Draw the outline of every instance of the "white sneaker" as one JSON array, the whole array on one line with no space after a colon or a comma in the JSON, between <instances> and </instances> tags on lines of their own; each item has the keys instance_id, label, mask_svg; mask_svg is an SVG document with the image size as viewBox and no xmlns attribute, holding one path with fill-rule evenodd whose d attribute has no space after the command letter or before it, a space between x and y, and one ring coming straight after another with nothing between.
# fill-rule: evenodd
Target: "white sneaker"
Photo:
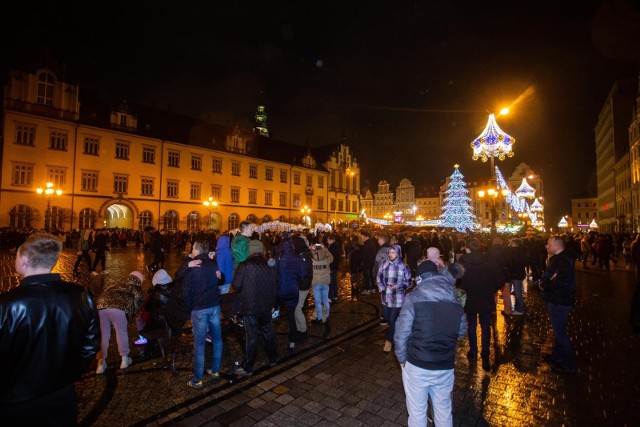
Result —
<instances>
[{"instance_id":1,"label":"white sneaker","mask_svg":"<svg viewBox=\"0 0 640 427\"><path fill-rule=\"evenodd\" d=\"M92 270L91 275L95 276L99 274L97 271L93 271Z\"/></svg>"},{"instance_id":2,"label":"white sneaker","mask_svg":"<svg viewBox=\"0 0 640 427\"><path fill-rule=\"evenodd\" d=\"M392 342L387 340L386 342L385 340L384 349L383 347L384 352L390 352L392 348Z\"/></svg>"},{"instance_id":3,"label":"white sneaker","mask_svg":"<svg viewBox=\"0 0 640 427\"><path fill-rule=\"evenodd\" d=\"M98 363L96 371L96 374L102 374L106 371L107 365L106 361L104 359L100 359L100 360Z\"/></svg>"},{"instance_id":4,"label":"white sneaker","mask_svg":"<svg viewBox=\"0 0 640 427\"><path fill-rule=\"evenodd\" d=\"M132 359L128 356L122 356L122 360L120 365L120 369L125 369L129 367L132 363Z\"/></svg>"}]
</instances>

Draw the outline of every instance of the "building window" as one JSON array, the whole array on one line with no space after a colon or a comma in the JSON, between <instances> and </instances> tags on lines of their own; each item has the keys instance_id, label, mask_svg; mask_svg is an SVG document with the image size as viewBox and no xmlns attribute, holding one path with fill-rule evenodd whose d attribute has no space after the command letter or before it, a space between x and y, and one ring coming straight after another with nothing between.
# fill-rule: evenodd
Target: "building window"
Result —
<instances>
[{"instance_id":1,"label":"building window","mask_svg":"<svg viewBox=\"0 0 640 427\"><path fill-rule=\"evenodd\" d=\"M280 192L279 197L279 206L284 207L288 206L287 205L287 193L285 192Z\"/></svg>"},{"instance_id":2,"label":"building window","mask_svg":"<svg viewBox=\"0 0 640 427\"><path fill-rule=\"evenodd\" d=\"M129 160L129 155L130 143L125 141L116 141L115 154L115 159Z\"/></svg>"},{"instance_id":3,"label":"building window","mask_svg":"<svg viewBox=\"0 0 640 427\"><path fill-rule=\"evenodd\" d=\"M33 215L32 208L26 205L18 205L10 210L10 228L16 229L31 228L31 219Z\"/></svg>"},{"instance_id":4,"label":"building window","mask_svg":"<svg viewBox=\"0 0 640 427\"><path fill-rule=\"evenodd\" d=\"M98 137L90 136L86 136L84 139L83 150L83 154L87 155L91 155L98 156L99 154L99 146L100 140Z\"/></svg>"},{"instance_id":5,"label":"building window","mask_svg":"<svg viewBox=\"0 0 640 427\"><path fill-rule=\"evenodd\" d=\"M38 76L38 89L36 101L37 103L51 106L53 105L54 91L54 84L55 80L52 74L48 72L41 72Z\"/></svg>"},{"instance_id":6,"label":"building window","mask_svg":"<svg viewBox=\"0 0 640 427\"><path fill-rule=\"evenodd\" d=\"M233 213L228 218L228 229L231 230L238 228L239 224L239 217L237 214Z\"/></svg>"},{"instance_id":7,"label":"building window","mask_svg":"<svg viewBox=\"0 0 640 427\"><path fill-rule=\"evenodd\" d=\"M266 167L265 170L265 180L269 181L273 181L273 168L269 167Z\"/></svg>"},{"instance_id":8,"label":"building window","mask_svg":"<svg viewBox=\"0 0 640 427\"><path fill-rule=\"evenodd\" d=\"M68 133L64 131L52 130L50 133L50 149L56 150L67 151Z\"/></svg>"},{"instance_id":9,"label":"building window","mask_svg":"<svg viewBox=\"0 0 640 427\"><path fill-rule=\"evenodd\" d=\"M81 173L81 191L89 191L93 192L97 191L98 187L98 171L89 171L83 170Z\"/></svg>"},{"instance_id":10,"label":"building window","mask_svg":"<svg viewBox=\"0 0 640 427\"><path fill-rule=\"evenodd\" d=\"M200 229L200 217L198 212L194 211L191 211L187 216L187 229L194 231Z\"/></svg>"},{"instance_id":11,"label":"building window","mask_svg":"<svg viewBox=\"0 0 640 427\"><path fill-rule=\"evenodd\" d=\"M298 194L293 194L293 206L294 208L298 208L301 206L300 199L300 195Z\"/></svg>"},{"instance_id":12,"label":"building window","mask_svg":"<svg viewBox=\"0 0 640 427\"><path fill-rule=\"evenodd\" d=\"M317 208L319 210L323 210L324 208L324 197L319 196L317 200L318 201Z\"/></svg>"},{"instance_id":13,"label":"building window","mask_svg":"<svg viewBox=\"0 0 640 427\"><path fill-rule=\"evenodd\" d=\"M198 170L198 171L202 170L202 156L198 154L192 154L191 157L191 169L194 170Z\"/></svg>"},{"instance_id":14,"label":"building window","mask_svg":"<svg viewBox=\"0 0 640 427\"><path fill-rule=\"evenodd\" d=\"M234 162L236 161L232 162L232 175L236 176L240 176L240 162Z\"/></svg>"},{"instance_id":15,"label":"building window","mask_svg":"<svg viewBox=\"0 0 640 427\"><path fill-rule=\"evenodd\" d=\"M91 229L95 228L95 223L97 216L96 212L90 208L85 208L80 211L79 216L79 229Z\"/></svg>"},{"instance_id":16,"label":"building window","mask_svg":"<svg viewBox=\"0 0 640 427\"><path fill-rule=\"evenodd\" d=\"M268 206L271 206L272 204L272 200L273 192L271 191L265 191L265 200L264 204Z\"/></svg>"},{"instance_id":17,"label":"building window","mask_svg":"<svg viewBox=\"0 0 640 427\"><path fill-rule=\"evenodd\" d=\"M191 200L200 200L201 198L201 184L199 183L191 183L190 186L190 196Z\"/></svg>"},{"instance_id":18,"label":"building window","mask_svg":"<svg viewBox=\"0 0 640 427\"><path fill-rule=\"evenodd\" d=\"M355 201L353 201L351 202L352 206L351 212L357 212L358 208L357 206L357 202Z\"/></svg>"},{"instance_id":19,"label":"building window","mask_svg":"<svg viewBox=\"0 0 640 427\"><path fill-rule=\"evenodd\" d=\"M143 230L148 227L151 227L153 222L153 216L151 212L147 210L142 212L139 215L139 223L138 228L139 230Z\"/></svg>"},{"instance_id":20,"label":"building window","mask_svg":"<svg viewBox=\"0 0 640 427\"><path fill-rule=\"evenodd\" d=\"M306 186L308 187L312 187L313 185L313 175L307 174L306 177Z\"/></svg>"},{"instance_id":21,"label":"building window","mask_svg":"<svg viewBox=\"0 0 640 427\"><path fill-rule=\"evenodd\" d=\"M258 166L253 164L252 163L249 167L249 178L257 179L258 177Z\"/></svg>"},{"instance_id":22,"label":"building window","mask_svg":"<svg viewBox=\"0 0 640 427\"><path fill-rule=\"evenodd\" d=\"M128 176L126 175L118 175L114 174L114 188L113 192L117 194L127 194L128 190Z\"/></svg>"},{"instance_id":23,"label":"building window","mask_svg":"<svg viewBox=\"0 0 640 427\"><path fill-rule=\"evenodd\" d=\"M234 188L231 188L230 193L231 202L234 203L239 203L240 199L240 188L236 187L232 187Z\"/></svg>"},{"instance_id":24,"label":"building window","mask_svg":"<svg viewBox=\"0 0 640 427\"><path fill-rule=\"evenodd\" d=\"M180 152L176 151L173 151L169 150L168 153L168 166L170 167L174 167L178 168L179 167L180 159Z\"/></svg>"},{"instance_id":25,"label":"building window","mask_svg":"<svg viewBox=\"0 0 640 427\"><path fill-rule=\"evenodd\" d=\"M154 186L154 178L150 177L142 177L141 180L141 196L153 196Z\"/></svg>"},{"instance_id":26,"label":"building window","mask_svg":"<svg viewBox=\"0 0 640 427\"><path fill-rule=\"evenodd\" d=\"M585 218L588 219L589 217L589 212L585 212ZM580 218L580 213L578 213L578 218Z\"/></svg>"},{"instance_id":27,"label":"building window","mask_svg":"<svg viewBox=\"0 0 640 427\"><path fill-rule=\"evenodd\" d=\"M283 169L280 169L280 182L283 183L287 183L288 177L288 175L287 170Z\"/></svg>"},{"instance_id":28,"label":"building window","mask_svg":"<svg viewBox=\"0 0 640 427\"><path fill-rule=\"evenodd\" d=\"M293 172L293 184L296 185L300 185L301 176L300 172Z\"/></svg>"},{"instance_id":29,"label":"building window","mask_svg":"<svg viewBox=\"0 0 640 427\"><path fill-rule=\"evenodd\" d=\"M54 186L59 188L64 186L66 181L66 168L62 167L49 167L47 177L48 175L48 182L54 183Z\"/></svg>"},{"instance_id":30,"label":"building window","mask_svg":"<svg viewBox=\"0 0 640 427\"><path fill-rule=\"evenodd\" d=\"M32 146L36 145L35 144L35 134L36 128L34 125L22 124L16 124L16 144Z\"/></svg>"},{"instance_id":31,"label":"building window","mask_svg":"<svg viewBox=\"0 0 640 427\"><path fill-rule=\"evenodd\" d=\"M306 196L306 200L305 202L308 207L312 207L312 196Z\"/></svg>"},{"instance_id":32,"label":"building window","mask_svg":"<svg viewBox=\"0 0 640 427\"><path fill-rule=\"evenodd\" d=\"M31 186L33 179L33 173L34 165L25 163L13 163L12 185L17 186Z\"/></svg>"},{"instance_id":33,"label":"building window","mask_svg":"<svg viewBox=\"0 0 640 427\"><path fill-rule=\"evenodd\" d=\"M222 159L220 158L214 158L216 157L212 158L212 173L221 174L222 172Z\"/></svg>"},{"instance_id":34,"label":"building window","mask_svg":"<svg viewBox=\"0 0 640 427\"><path fill-rule=\"evenodd\" d=\"M331 200L330 198L330 209L331 211L335 211L336 209L336 200L332 198Z\"/></svg>"},{"instance_id":35,"label":"building window","mask_svg":"<svg viewBox=\"0 0 640 427\"><path fill-rule=\"evenodd\" d=\"M222 186L221 185L213 184L211 186L211 198L212 196L215 200L220 201L222 192L221 190Z\"/></svg>"},{"instance_id":36,"label":"building window","mask_svg":"<svg viewBox=\"0 0 640 427\"><path fill-rule=\"evenodd\" d=\"M147 146L143 146L142 161L144 163L155 164L155 147Z\"/></svg>"},{"instance_id":37,"label":"building window","mask_svg":"<svg viewBox=\"0 0 640 427\"><path fill-rule=\"evenodd\" d=\"M318 176L318 187L320 188L324 188L324 176Z\"/></svg>"},{"instance_id":38,"label":"building window","mask_svg":"<svg viewBox=\"0 0 640 427\"><path fill-rule=\"evenodd\" d=\"M249 189L248 192L248 196L249 200L248 203L251 204L257 204L257 189Z\"/></svg>"},{"instance_id":39,"label":"building window","mask_svg":"<svg viewBox=\"0 0 640 427\"><path fill-rule=\"evenodd\" d=\"M177 180L167 180L167 197L172 198L178 198L179 192L179 181Z\"/></svg>"},{"instance_id":40,"label":"building window","mask_svg":"<svg viewBox=\"0 0 640 427\"><path fill-rule=\"evenodd\" d=\"M170 210L165 213L163 217L163 228L169 229L169 230L178 228L178 221L179 217L177 212L173 210Z\"/></svg>"}]
</instances>

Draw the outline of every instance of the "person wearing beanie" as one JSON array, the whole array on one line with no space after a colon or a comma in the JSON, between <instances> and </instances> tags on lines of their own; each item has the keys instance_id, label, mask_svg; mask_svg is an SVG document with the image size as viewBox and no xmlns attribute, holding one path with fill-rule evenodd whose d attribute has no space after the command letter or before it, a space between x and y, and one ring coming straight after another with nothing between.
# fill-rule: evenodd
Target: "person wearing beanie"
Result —
<instances>
[{"instance_id":1,"label":"person wearing beanie","mask_svg":"<svg viewBox=\"0 0 640 427\"><path fill-rule=\"evenodd\" d=\"M146 345L148 341L145 335L148 335L149 331L165 328L165 315L166 305L171 294L173 283L171 276L164 269L160 269L154 275L152 279L153 288L149 292L139 316L136 319L136 325L138 330L139 336L133 345Z\"/></svg>"},{"instance_id":2,"label":"person wearing beanie","mask_svg":"<svg viewBox=\"0 0 640 427\"><path fill-rule=\"evenodd\" d=\"M278 357L276 336L272 324L272 313L276 305L278 292L277 271L273 260L266 260L264 256L264 245L258 240L251 240L249 244L249 258L239 264L234 276L232 283L233 288L238 292L238 314L243 320L245 335L245 354L243 362L237 365L233 372L235 376L240 378L252 375L257 353L260 334L264 338L265 348L270 366L275 365Z\"/></svg>"},{"instance_id":3,"label":"person wearing beanie","mask_svg":"<svg viewBox=\"0 0 640 427\"><path fill-rule=\"evenodd\" d=\"M129 356L129 339L127 329L129 322L133 320L141 309L144 299L141 285L144 278L140 271L132 271L123 284L116 284L106 289L97 300L97 307L100 321L101 341L101 350L98 357L97 375L104 373L107 367L106 359L111 335L111 326L115 328L118 351L121 357L120 369L126 369L132 364L132 360Z\"/></svg>"}]
</instances>

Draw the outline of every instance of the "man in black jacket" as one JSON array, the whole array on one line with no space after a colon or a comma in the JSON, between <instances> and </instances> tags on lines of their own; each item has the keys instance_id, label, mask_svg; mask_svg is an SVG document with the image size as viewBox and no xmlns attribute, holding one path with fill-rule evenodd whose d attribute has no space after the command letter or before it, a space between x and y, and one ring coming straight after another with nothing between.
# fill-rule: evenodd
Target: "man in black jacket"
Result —
<instances>
[{"instance_id":1,"label":"man in black jacket","mask_svg":"<svg viewBox=\"0 0 640 427\"><path fill-rule=\"evenodd\" d=\"M378 249L375 241L368 232L364 232L360 233L363 235L364 239L361 257L362 257L363 287L362 294L368 294L375 293L375 289L374 285L375 279L373 275L373 270Z\"/></svg>"},{"instance_id":2,"label":"man in black jacket","mask_svg":"<svg viewBox=\"0 0 640 427\"><path fill-rule=\"evenodd\" d=\"M17 250L15 266L17 273L24 276L19 286L0 296L0 385L0 419L4 425L53 425L62 426L77 425L77 407L75 390L73 385L94 358L99 348L99 326L98 315L92 294L85 287L61 280L60 275L50 273L58 259L62 246L61 242L50 234L34 234Z\"/></svg>"},{"instance_id":3,"label":"man in black jacket","mask_svg":"<svg viewBox=\"0 0 640 427\"><path fill-rule=\"evenodd\" d=\"M277 271L275 267L275 260L266 260L263 255L264 248L262 243L258 240L251 240L249 244L249 259L239 264L234 276L232 283L233 288L239 293L239 315L243 316L245 335L245 356L242 365L233 372L238 377L244 377L252 375L258 348L259 334L265 339L265 348L270 366L275 365L278 359L276 338L272 325L272 313L276 305L278 292Z\"/></svg>"}]
</instances>

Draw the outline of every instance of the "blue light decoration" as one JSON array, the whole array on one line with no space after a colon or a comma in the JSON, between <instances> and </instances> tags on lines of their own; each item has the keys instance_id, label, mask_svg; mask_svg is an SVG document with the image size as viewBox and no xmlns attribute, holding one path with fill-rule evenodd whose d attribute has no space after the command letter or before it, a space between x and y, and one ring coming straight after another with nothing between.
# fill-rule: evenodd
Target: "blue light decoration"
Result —
<instances>
[{"instance_id":1,"label":"blue light decoration","mask_svg":"<svg viewBox=\"0 0 640 427\"><path fill-rule=\"evenodd\" d=\"M534 202L530 205L530 210L537 213L539 212L543 212L544 208L542 204L539 202L538 198L535 198Z\"/></svg>"},{"instance_id":2,"label":"blue light decoration","mask_svg":"<svg viewBox=\"0 0 640 427\"><path fill-rule=\"evenodd\" d=\"M511 157L514 155L512 147L515 142L514 138L502 131L496 122L494 114L490 114L486 127L480 135L470 144L473 151L472 159L475 160L481 159L484 163L490 158L496 157L500 160L504 160L506 156Z\"/></svg>"},{"instance_id":3,"label":"blue light decoration","mask_svg":"<svg viewBox=\"0 0 640 427\"><path fill-rule=\"evenodd\" d=\"M450 177L450 181L445 192L444 205L440 216L441 220L441 227L455 228L458 232L463 232L474 229L477 225L474 220L476 217L472 212L474 208L470 205L471 200L468 196L469 191L466 187L464 177L459 170L459 165L455 164L453 173Z\"/></svg>"},{"instance_id":4,"label":"blue light decoration","mask_svg":"<svg viewBox=\"0 0 640 427\"><path fill-rule=\"evenodd\" d=\"M516 195L520 198L526 198L533 199L535 196L535 189L528 184L526 177L522 179L522 183L519 188L515 191Z\"/></svg>"}]
</instances>

